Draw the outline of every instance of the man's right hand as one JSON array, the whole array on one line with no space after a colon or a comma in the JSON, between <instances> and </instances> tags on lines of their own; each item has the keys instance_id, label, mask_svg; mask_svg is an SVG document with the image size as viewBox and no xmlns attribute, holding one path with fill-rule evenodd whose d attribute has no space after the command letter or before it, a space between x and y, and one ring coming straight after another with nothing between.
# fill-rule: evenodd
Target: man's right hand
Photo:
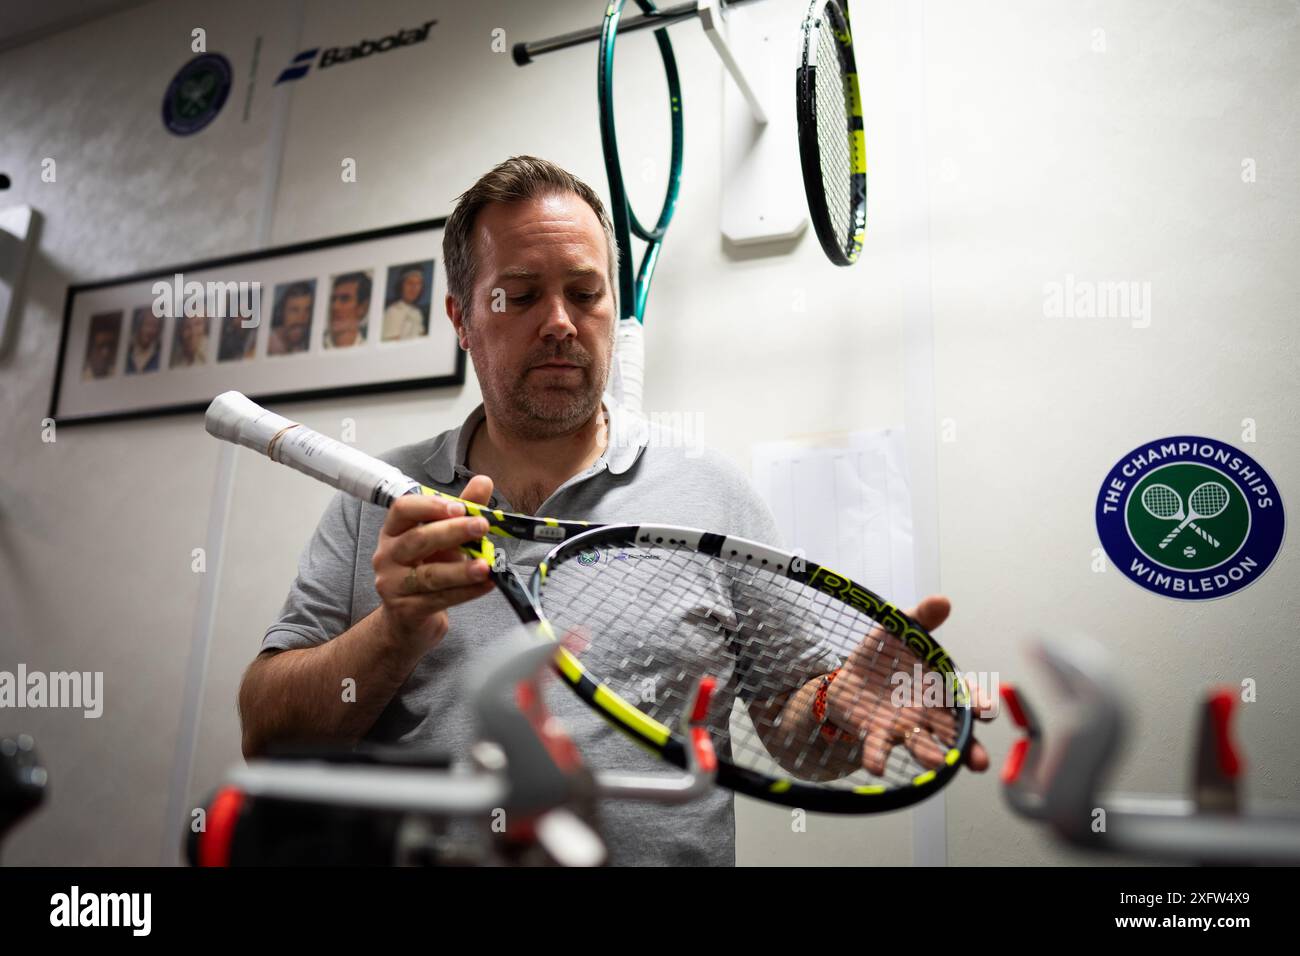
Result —
<instances>
[{"instance_id":1,"label":"man's right hand","mask_svg":"<svg viewBox=\"0 0 1300 956\"><path fill-rule=\"evenodd\" d=\"M443 639L449 627L446 609L484 595L493 588L486 561L469 558L459 546L479 539L488 531L486 519L467 517L463 505L432 496L406 495L394 502L387 514L372 561L384 625L390 636L402 645L432 649ZM491 498L493 483L489 477L473 476L460 496L485 505Z\"/></svg>"}]
</instances>

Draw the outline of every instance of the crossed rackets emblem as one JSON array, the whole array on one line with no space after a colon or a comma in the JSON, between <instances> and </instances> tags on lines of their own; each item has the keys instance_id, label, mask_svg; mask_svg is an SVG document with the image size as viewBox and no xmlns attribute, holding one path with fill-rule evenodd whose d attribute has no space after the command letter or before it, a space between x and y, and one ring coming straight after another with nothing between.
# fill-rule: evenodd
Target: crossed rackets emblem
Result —
<instances>
[{"instance_id":1,"label":"crossed rackets emblem","mask_svg":"<svg viewBox=\"0 0 1300 956\"><path fill-rule=\"evenodd\" d=\"M1226 509L1230 500L1228 489L1218 481L1206 481L1194 488L1188 497L1186 510L1182 498L1176 490L1166 484L1160 483L1153 484L1144 489L1141 496L1141 504L1148 513L1157 519L1181 522L1159 542L1159 549L1165 549L1184 529L1189 527L1213 547L1220 548L1220 541L1195 523L1217 517Z\"/></svg>"}]
</instances>

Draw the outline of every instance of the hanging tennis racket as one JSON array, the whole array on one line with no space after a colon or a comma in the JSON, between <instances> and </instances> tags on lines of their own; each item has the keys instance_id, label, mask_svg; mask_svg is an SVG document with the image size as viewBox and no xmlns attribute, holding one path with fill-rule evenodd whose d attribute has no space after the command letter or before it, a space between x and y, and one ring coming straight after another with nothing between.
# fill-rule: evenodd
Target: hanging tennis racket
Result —
<instances>
[{"instance_id":1,"label":"hanging tennis racket","mask_svg":"<svg viewBox=\"0 0 1300 956\"><path fill-rule=\"evenodd\" d=\"M862 106L847 7L834 0L812 0L802 26L802 51L796 78L796 103L801 166L811 219L825 254L835 265L850 266L859 259L865 236L867 196L867 168Z\"/></svg>"},{"instance_id":2,"label":"hanging tennis racket","mask_svg":"<svg viewBox=\"0 0 1300 956\"><path fill-rule=\"evenodd\" d=\"M717 744L717 782L755 797L812 811L866 813L902 808L933 794L953 778L972 744L971 696L945 651L923 627L885 599L840 574L789 552L719 533L649 524L609 526L513 514L463 501L468 514L486 519L491 535L466 550L488 563L493 581L520 618L567 642L556 653L556 670L584 701L644 746L677 766L685 766L688 741L671 724L687 705L694 685L706 675L718 680L704 724ZM208 432L248 448L385 508L407 494L438 494L383 462L261 408L237 392L215 398L207 414ZM493 538L553 543L527 583L520 579Z\"/></svg>"},{"instance_id":3,"label":"hanging tennis racket","mask_svg":"<svg viewBox=\"0 0 1300 956\"><path fill-rule=\"evenodd\" d=\"M654 31L666 75L672 133L668 179L663 203L654 228L646 228L636 216L627 193L618 150L614 102L614 52L624 0L613 0L606 9L599 45L598 68L598 94L602 143L610 192L611 216L620 255L619 268L620 311L616 351L622 404L638 413L642 410L644 377L644 321L648 292L665 234L674 213L680 185L683 150L682 96L675 58L666 27ZM634 276L633 234L647 245ZM635 0L647 17L657 12L651 0Z\"/></svg>"}]
</instances>

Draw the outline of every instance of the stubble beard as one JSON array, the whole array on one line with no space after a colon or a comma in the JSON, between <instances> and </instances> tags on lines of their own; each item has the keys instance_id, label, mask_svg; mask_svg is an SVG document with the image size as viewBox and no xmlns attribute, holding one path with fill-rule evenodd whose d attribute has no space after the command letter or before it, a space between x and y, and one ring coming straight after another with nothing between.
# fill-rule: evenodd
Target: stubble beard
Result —
<instances>
[{"instance_id":1,"label":"stubble beard","mask_svg":"<svg viewBox=\"0 0 1300 956\"><path fill-rule=\"evenodd\" d=\"M471 350L487 408L502 425L517 436L529 440L545 439L571 434L592 420L599 410L609 372L609 360L602 361L575 343L565 348L540 349L529 355L521 375L508 377L504 382L498 381L492 370L481 368L481 351ZM562 359L580 365L582 381L574 387L547 386L531 371L534 366L549 359ZM612 355L613 337L612 329L606 355Z\"/></svg>"}]
</instances>

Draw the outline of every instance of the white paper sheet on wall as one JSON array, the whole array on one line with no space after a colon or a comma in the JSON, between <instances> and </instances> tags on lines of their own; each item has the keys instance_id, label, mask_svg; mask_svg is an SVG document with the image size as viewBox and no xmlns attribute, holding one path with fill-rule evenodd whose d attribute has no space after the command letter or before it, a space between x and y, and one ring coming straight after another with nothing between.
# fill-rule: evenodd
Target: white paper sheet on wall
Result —
<instances>
[{"instance_id":1,"label":"white paper sheet on wall","mask_svg":"<svg viewBox=\"0 0 1300 956\"><path fill-rule=\"evenodd\" d=\"M826 439L756 444L751 451L754 485L772 510L785 545L850 577L907 608L915 604L916 593L910 492L907 479L904 431L900 428L839 435ZM768 864L795 860L812 863L831 858L863 865L895 865L913 858L911 827L901 826L896 814L828 820L804 832L793 833L788 809L739 798L736 803L738 862ZM733 720L732 732L742 744L753 732L747 721ZM773 764L768 771L781 772Z\"/></svg>"},{"instance_id":2,"label":"white paper sheet on wall","mask_svg":"<svg viewBox=\"0 0 1300 956\"><path fill-rule=\"evenodd\" d=\"M835 569L908 609L916 602L911 502L907 479L904 433L900 427L882 430L853 432L835 441L782 441L755 445L751 453L754 484L773 512L785 546L799 550L811 560Z\"/></svg>"}]
</instances>

